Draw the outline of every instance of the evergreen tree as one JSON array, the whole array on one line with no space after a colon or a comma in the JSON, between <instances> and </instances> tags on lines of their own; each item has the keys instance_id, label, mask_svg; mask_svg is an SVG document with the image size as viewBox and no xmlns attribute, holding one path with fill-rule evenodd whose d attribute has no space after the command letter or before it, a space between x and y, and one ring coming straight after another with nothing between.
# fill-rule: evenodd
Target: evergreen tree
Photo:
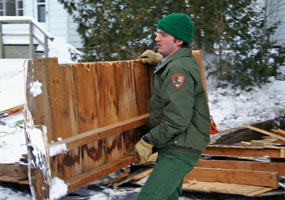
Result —
<instances>
[{"instance_id":1,"label":"evergreen tree","mask_svg":"<svg viewBox=\"0 0 285 200\"><path fill-rule=\"evenodd\" d=\"M220 33L219 27L220 29L219 22L219 15L217 11L216 0L198 0L194 1L189 1L186 5L189 9L189 13L193 22L195 26L193 38L194 48L197 49L203 50L210 53L214 53L214 43L217 43L219 40L219 31ZM220 3L220 2L224 5L222 1L217 2Z\"/></svg>"},{"instance_id":2,"label":"evergreen tree","mask_svg":"<svg viewBox=\"0 0 285 200\"><path fill-rule=\"evenodd\" d=\"M79 25L78 33L82 36L83 42L84 61L120 60L137 58L141 53L147 49L155 49L155 45L154 41L156 28L156 23L164 16L173 12L186 12L185 0L168 0L163 3L159 1L146 0L142 1L128 0L95 0L97 1L83 0L79 1L75 0L59 0L73 17Z\"/></svg>"},{"instance_id":3,"label":"evergreen tree","mask_svg":"<svg viewBox=\"0 0 285 200\"><path fill-rule=\"evenodd\" d=\"M225 23L228 27L226 32L224 32L222 37L224 42L219 44L220 54L218 62L218 68L213 72L219 80L219 86L226 86L230 85L234 88L249 89L253 86L257 86L261 87L262 84L269 82L269 77L278 75L278 67L284 63L284 57L279 57L279 49L274 48L275 41L271 41L270 37L274 32L277 27L278 23L272 24L268 24L265 9L266 8L258 9L256 0L249 1L245 0L237 1L227 9L223 11L225 18Z\"/></svg>"},{"instance_id":4,"label":"evergreen tree","mask_svg":"<svg viewBox=\"0 0 285 200\"><path fill-rule=\"evenodd\" d=\"M197 0L193 1L187 0L159 0L155 1L147 0L141 1L127 0L59 0L73 17L79 26L78 31L83 40L84 61L124 60L138 58L141 53L147 49L157 49L154 41L156 30L156 23L164 16L174 12L189 14L195 26L193 41L192 45L193 49L201 49L208 52L217 53L217 67L209 73L218 77L220 87L230 85L235 88L249 88L255 85L261 86L264 83L268 82L270 76L276 76L279 67L284 61L284 57L280 56L278 51L273 51L274 42L270 38L278 24L268 24L265 10L258 10L253 6L257 4L257 0ZM219 51L214 51L217 46Z\"/></svg>"}]
</instances>

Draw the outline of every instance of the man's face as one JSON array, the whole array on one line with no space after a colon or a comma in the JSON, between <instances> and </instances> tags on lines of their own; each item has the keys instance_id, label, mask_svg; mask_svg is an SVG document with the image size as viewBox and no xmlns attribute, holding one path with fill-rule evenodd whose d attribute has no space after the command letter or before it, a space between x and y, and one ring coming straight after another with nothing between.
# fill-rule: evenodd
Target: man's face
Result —
<instances>
[{"instance_id":1,"label":"man's face","mask_svg":"<svg viewBox=\"0 0 285 200\"><path fill-rule=\"evenodd\" d=\"M158 53L162 54L163 57L167 57L169 55L173 53L179 49L181 44L184 43L180 40L174 40L176 39L172 36L166 33L159 29L157 30L157 34L155 40L155 41L157 44Z\"/></svg>"}]
</instances>

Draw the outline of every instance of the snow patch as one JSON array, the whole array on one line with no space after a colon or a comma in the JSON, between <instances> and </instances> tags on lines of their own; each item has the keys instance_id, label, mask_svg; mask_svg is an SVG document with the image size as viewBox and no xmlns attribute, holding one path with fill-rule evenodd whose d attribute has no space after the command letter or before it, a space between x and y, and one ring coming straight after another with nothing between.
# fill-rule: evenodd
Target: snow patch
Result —
<instances>
[{"instance_id":1,"label":"snow patch","mask_svg":"<svg viewBox=\"0 0 285 200\"><path fill-rule=\"evenodd\" d=\"M34 154L36 151L43 153L45 152L45 145L43 140L42 131L40 129L33 127L29 130L29 132L28 133L31 145L32 145L34 149L33 150L33 154L36 155L36 154Z\"/></svg>"},{"instance_id":2,"label":"snow patch","mask_svg":"<svg viewBox=\"0 0 285 200\"><path fill-rule=\"evenodd\" d=\"M62 144L52 145L49 147L49 154L51 157L59 154L65 152L67 152L67 147L65 143Z\"/></svg>"},{"instance_id":3,"label":"snow patch","mask_svg":"<svg viewBox=\"0 0 285 200\"><path fill-rule=\"evenodd\" d=\"M42 93L41 86L42 88L42 83L40 83L37 79L37 81L30 83L30 92L34 98L35 97L41 95Z\"/></svg>"},{"instance_id":4,"label":"snow patch","mask_svg":"<svg viewBox=\"0 0 285 200\"><path fill-rule=\"evenodd\" d=\"M50 198L51 200L58 199L61 197L65 196L66 195L68 191L68 187L63 180L57 177L55 177L52 179L51 186L49 192Z\"/></svg>"},{"instance_id":5,"label":"snow patch","mask_svg":"<svg viewBox=\"0 0 285 200\"><path fill-rule=\"evenodd\" d=\"M29 142L28 146L32 146L33 147L32 154L33 154L35 159L33 161L32 165L35 166L39 167L40 169L45 171L49 170L44 168L46 167L42 164L45 163L44 160L43 160L46 155L46 149L44 141L43 132L46 132L46 127L42 125L43 131L36 127L32 126L31 122L28 122L26 126L27 134L29 141Z\"/></svg>"}]
</instances>

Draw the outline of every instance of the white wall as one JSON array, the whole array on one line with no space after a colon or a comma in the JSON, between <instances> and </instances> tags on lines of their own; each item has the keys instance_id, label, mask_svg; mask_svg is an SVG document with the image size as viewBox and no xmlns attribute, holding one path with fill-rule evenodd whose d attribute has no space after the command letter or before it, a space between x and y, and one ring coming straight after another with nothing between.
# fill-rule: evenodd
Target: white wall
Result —
<instances>
[{"instance_id":1,"label":"white wall","mask_svg":"<svg viewBox=\"0 0 285 200\"><path fill-rule=\"evenodd\" d=\"M273 38L277 40L277 44L281 45L282 43L285 44L285 0L268 0L268 2L270 5L270 10L267 12L271 12L270 19L268 19L272 22L274 22L280 20L281 22L276 30L276 32Z\"/></svg>"},{"instance_id":2,"label":"white wall","mask_svg":"<svg viewBox=\"0 0 285 200\"><path fill-rule=\"evenodd\" d=\"M41 23L52 35L63 38L65 41L71 44L77 48L81 48L82 46L80 37L77 31L76 30L77 26L72 20L72 18L63 7L57 0L46 0L46 23ZM24 15L26 16L30 16L36 19L37 21L37 5L36 0L25 0L24 3Z\"/></svg>"},{"instance_id":3,"label":"white wall","mask_svg":"<svg viewBox=\"0 0 285 200\"><path fill-rule=\"evenodd\" d=\"M270 23L274 23L278 21L280 21L280 23L277 29L276 30L275 34L272 38L272 39L277 41L277 45L280 45L285 44L285 0L259 0L258 3L259 3L263 6L267 4L267 10L268 22Z\"/></svg>"}]
</instances>

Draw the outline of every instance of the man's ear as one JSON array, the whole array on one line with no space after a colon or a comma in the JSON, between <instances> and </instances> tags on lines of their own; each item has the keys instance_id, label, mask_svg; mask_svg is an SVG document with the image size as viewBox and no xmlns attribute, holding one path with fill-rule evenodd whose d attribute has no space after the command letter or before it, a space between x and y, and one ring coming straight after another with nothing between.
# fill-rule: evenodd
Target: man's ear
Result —
<instances>
[{"instance_id":1,"label":"man's ear","mask_svg":"<svg viewBox=\"0 0 285 200\"><path fill-rule=\"evenodd\" d=\"M175 41L177 45L178 46L182 46L183 45L183 41L178 39L175 40L177 41Z\"/></svg>"}]
</instances>

